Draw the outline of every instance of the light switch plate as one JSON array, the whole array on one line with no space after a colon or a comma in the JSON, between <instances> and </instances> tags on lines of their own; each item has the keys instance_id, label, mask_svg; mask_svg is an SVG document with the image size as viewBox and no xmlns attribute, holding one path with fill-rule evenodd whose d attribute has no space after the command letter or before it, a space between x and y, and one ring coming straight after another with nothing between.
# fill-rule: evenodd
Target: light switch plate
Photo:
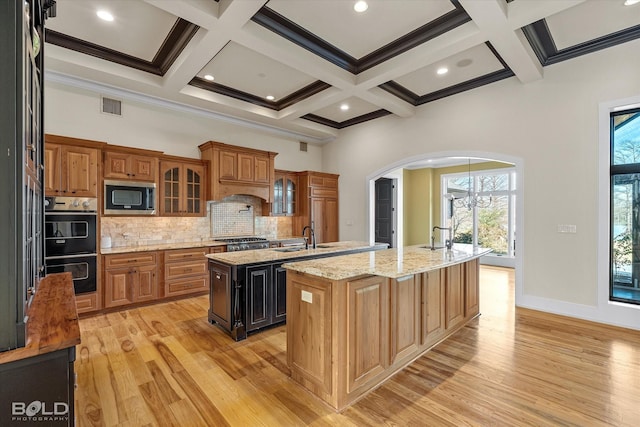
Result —
<instances>
[{"instance_id":1,"label":"light switch plate","mask_svg":"<svg viewBox=\"0 0 640 427\"><path fill-rule=\"evenodd\" d=\"M306 302L308 303L312 303L313 298L313 294L310 292L302 290L301 293L301 300Z\"/></svg>"}]
</instances>

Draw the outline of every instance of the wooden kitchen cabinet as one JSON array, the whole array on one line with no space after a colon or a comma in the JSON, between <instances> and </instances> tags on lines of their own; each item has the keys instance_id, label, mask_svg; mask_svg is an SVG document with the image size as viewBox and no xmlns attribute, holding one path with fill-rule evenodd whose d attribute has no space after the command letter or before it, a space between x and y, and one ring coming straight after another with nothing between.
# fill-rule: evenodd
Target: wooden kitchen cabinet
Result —
<instances>
[{"instance_id":1,"label":"wooden kitchen cabinet","mask_svg":"<svg viewBox=\"0 0 640 427\"><path fill-rule=\"evenodd\" d=\"M297 173L281 170L276 170L275 173L273 199L271 206L271 215L278 216L291 216L296 214L298 178Z\"/></svg>"},{"instance_id":2,"label":"wooden kitchen cabinet","mask_svg":"<svg viewBox=\"0 0 640 427\"><path fill-rule=\"evenodd\" d=\"M272 202L274 175L274 159L277 153L230 145L213 141L209 141L199 146L203 160L209 161L210 167L208 194L207 200L220 200L227 196L240 194L257 196L268 203Z\"/></svg>"},{"instance_id":3,"label":"wooden kitchen cabinet","mask_svg":"<svg viewBox=\"0 0 640 427\"><path fill-rule=\"evenodd\" d=\"M465 316L467 319L472 318L479 314L479 260L476 259L465 264L464 269L465 302L464 306Z\"/></svg>"},{"instance_id":4,"label":"wooden kitchen cabinet","mask_svg":"<svg viewBox=\"0 0 640 427\"><path fill-rule=\"evenodd\" d=\"M339 232L338 175L307 171L299 173L299 209L297 215L293 219L294 233L301 233L304 226L311 225L315 231L316 243L333 242L339 240Z\"/></svg>"},{"instance_id":5,"label":"wooden kitchen cabinet","mask_svg":"<svg viewBox=\"0 0 640 427\"><path fill-rule=\"evenodd\" d=\"M104 256L104 307L108 308L154 300L158 297L157 252L142 252L140 253L130 253Z\"/></svg>"},{"instance_id":6,"label":"wooden kitchen cabinet","mask_svg":"<svg viewBox=\"0 0 640 427\"><path fill-rule=\"evenodd\" d=\"M463 267L460 263L446 268L445 271L445 329L448 330L454 329L461 325L465 319L464 312L465 291L463 277Z\"/></svg>"},{"instance_id":7,"label":"wooden kitchen cabinet","mask_svg":"<svg viewBox=\"0 0 640 427\"><path fill-rule=\"evenodd\" d=\"M45 173L45 196L64 196L97 197L98 193L99 149L92 146L103 145L102 143L55 136L46 134L44 159ZM85 145L70 145L79 141L83 141Z\"/></svg>"},{"instance_id":8,"label":"wooden kitchen cabinet","mask_svg":"<svg viewBox=\"0 0 640 427\"><path fill-rule=\"evenodd\" d=\"M395 279L390 281L389 291L390 295L390 319L389 323L390 331L390 353L389 364L409 362L419 348L420 344L420 321L421 317L420 306L420 295L421 291L419 275L412 275Z\"/></svg>"},{"instance_id":9,"label":"wooden kitchen cabinet","mask_svg":"<svg viewBox=\"0 0 640 427\"><path fill-rule=\"evenodd\" d=\"M444 306L445 296L444 275L441 269L437 269L422 273L421 284L422 288L421 297L422 307L421 344L427 347L430 347L438 342L444 336L445 330L445 311Z\"/></svg>"},{"instance_id":10,"label":"wooden kitchen cabinet","mask_svg":"<svg viewBox=\"0 0 640 427\"><path fill-rule=\"evenodd\" d=\"M113 147L109 146L110 151L105 151L103 155L104 173L103 171L104 178L115 179L155 182L158 168L158 157L161 152L152 152L146 153L147 150L129 149L123 147L116 151L111 151Z\"/></svg>"},{"instance_id":11,"label":"wooden kitchen cabinet","mask_svg":"<svg viewBox=\"0 0 640 427\"><path fill-rule=\"evenodd\" d=\"M161 159L160 165L160 216L206 216L205 190L207 177L207 165L201 161L166 156Z\"/></svg>"},{"instance_id":12,"label":"wooden kitchen cabinet","mask_svg":"<svg viewBox=\"0 0 640 427\"><path fill-rule=\"evenodd\" d=\"M164 251L164 296L166 297L201 292L206 292L208 285L208 279L207 258L204 256L210 252L208 247L199 248L177 249Z\"/></svg>"},{"instance_id":13,"label":"wooden kitchen cabinet","mask_svg":"<svg viewBox=\"0 0 640 427\"><path fill-rule=\"evenodd\" d=\"M390 306L389 295L389 282L387 278L376 276L371 276L346 282L346 304L348 324L346 325L347 335L347 360L343 361L348 365L347 386L347 394L355 390L366 385L371 380L385 371L389 365L389 310Z\"/></svg>"}]
</instances>

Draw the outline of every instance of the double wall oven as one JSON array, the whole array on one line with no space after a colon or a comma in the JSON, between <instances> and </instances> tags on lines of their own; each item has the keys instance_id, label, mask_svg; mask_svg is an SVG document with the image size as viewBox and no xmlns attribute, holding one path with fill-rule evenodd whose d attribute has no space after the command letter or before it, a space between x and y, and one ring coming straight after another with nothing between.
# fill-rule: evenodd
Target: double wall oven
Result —
<instances>
[{"instance_id":1,"label":"double wall oven","mask_svg":"<svg viewBox=\"0 0 640 427\"><path fill-rule=\"evenodd\" d=\"M45 197L45 266L47 274L65 272L71 272L76 294L82 294L96 291L97 266L97 210L98 204L95 198L57 197Z\"/></svg>"}]
</instances>

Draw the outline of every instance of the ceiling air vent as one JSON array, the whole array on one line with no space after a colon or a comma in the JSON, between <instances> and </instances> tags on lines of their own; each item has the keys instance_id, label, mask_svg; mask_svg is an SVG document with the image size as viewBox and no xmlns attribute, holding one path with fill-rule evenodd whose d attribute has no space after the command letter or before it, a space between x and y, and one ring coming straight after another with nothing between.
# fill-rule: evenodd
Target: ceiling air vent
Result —
<instances>
[{"instance_id":1,"label":"ceiling air vent","mask_svg":"<svg viewBox=\"0 0 640 427\"><path fill-rule=\"evenodd\" d=\"M121 106L121 102L122 101L102 96L101 98L102 104L102 112L108 114L122 116Z\"/></svg>"},{"instance_id":2,"label":"ceiling air vent","mask_svg":"<svg viewBox=\"0 0 640 427\"><path fill-rule=\"evenodd\" d=\"M305 152L307 152L307 143L305 142L300 142L299 145L299 150Z\"/></svg>"}]
</instances>

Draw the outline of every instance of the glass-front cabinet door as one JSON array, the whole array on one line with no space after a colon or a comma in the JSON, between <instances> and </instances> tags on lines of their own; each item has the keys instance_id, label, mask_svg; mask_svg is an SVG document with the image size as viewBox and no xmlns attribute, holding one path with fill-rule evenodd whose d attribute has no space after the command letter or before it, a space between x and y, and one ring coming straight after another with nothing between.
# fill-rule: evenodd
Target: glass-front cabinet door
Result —
<instances>
[{"instance_id":1,"label":"glass-front cabinet door","mask_svg":"<svg viewBox=\"0 0 640 427\"><path fill-rule=\"evenodd\" d=\"M275 171L274 190L271 214L277 216L291 216L295 214L296 210L296 189L298 182L298 178L296 174L292 172L282 171Z\"/></svg>"},{"instance_id":2,"label":"glass-front cabinet door","mask_svg":"<svg viewBox=\"0 0 640 427\"><path fill-rule=\"evenodd\" d=\"M162 166L161 199L160 215L165 216L201 216L205 215L206 211L204 196L205 170L204 166L195 164L174 162L162 162Z\"/></svg>"}]
</instances>

